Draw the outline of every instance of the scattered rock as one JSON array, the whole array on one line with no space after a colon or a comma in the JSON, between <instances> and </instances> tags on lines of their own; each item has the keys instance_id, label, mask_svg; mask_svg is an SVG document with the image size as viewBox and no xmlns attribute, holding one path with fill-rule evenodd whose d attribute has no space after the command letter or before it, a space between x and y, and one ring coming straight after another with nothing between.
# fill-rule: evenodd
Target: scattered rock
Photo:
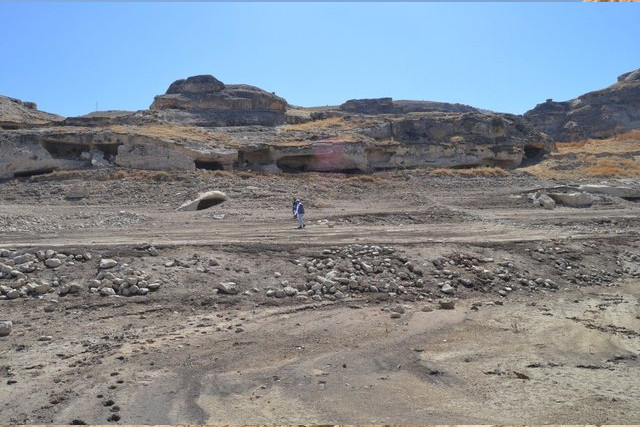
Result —
<instances>
[{"instance_id":1,"label":"scattered rock","mask_svg":"<svg viewBox=\"0 0 640 427\"><path fill-rule=\"evenodd\" d=\"M455 293L455 288L450 285L451 284L446 283L442 286L441 291L442 293L446 294L451 295Z\"/></svg>"},{"instance_id":2,"label":"scattered rock","mask_svg":"<svg viewBox=\"0 0 640 427\"><path fill-rule=\"evenodd\" d=\"M74 185L69 188L66 193L65 198L71 200L77 200L85 198L89 196L89 190L87 187L78 185Z\"/></svg>"},{"instance_id":3,"label":"scattered rock","mask_svg":"<svg viewBox=\"0 0 640 427\"><path fill-rule=\"evenodd\" d=\"M99 265L99 269L110 269L114 267L118 264L118 262L112 259L104 258L102 260L101 258Z\"/></svg>"},{"instance_id":4,"label":"scattered rock","mask_svg":"<svg viewBox=\"0 0 640 427\"><path fill-rule=\"evenodd\" d=\"M588 185L582 185L578 186L578 190L589 193L604 194L625 199L640 199L640 188L635 188L622 186L618 186L596 185L590 184Z\"/></svg>"},{"instance_id":5,"label":"scattered rock","mask_svg":"<svg viewBox=\"0 0 640 427\"><path fill-rule=\"evenodd\" d=\"M448 309L446 310L454 309L455 305L455 301L451 299L443 299L439 301L439 308L442 309Z\"/></svg>"},{"instance_id":6,"label":"scattered rock","mask_svg":"<svg viewBox=\"0 0 640 427\"><path fill-rule=\"evenodd\" d=\"M233 282L221 282L217 287L217 288L221 293L226 294L238 294L239 290L237 284Z\"/></svg>"},{"instance_id":7,"label":"scattered rock","mask_svg":"<svg viewBox=\"0 0 640 427\"><path fill-rule=\"evenodd\" d=\"M109 296L116 295L116 293L114 289L105 287L105 288L100 289L100 294L105 296Z\"/></svg>"},{"instance_id":8,"label":"scattered rock","mask_svg":"<svg viewBox=\"0 0 640 427\"><path fill-rule=\"evenodd\" d=\"M532 196L533 201L533 205L537 207L541 207L547 210L552 210L556 208L556 203L549 195L541 193L537 193Z\"/></svg>"},{"instance_id":9,"label":"scattered rock","mask_svg":"<svg viewBox=\"0 0 640 427\"><path fill-rule=\"evenodd\" d=\"M49 268L56 268L62 265L62 261L60 259L56 258L48 258L50 259L46 259L44 263Z\"/></svg>"},{"instance_id":10,"label":"scattered rock","mask_svg":"<svg viewBox=\"0 0 640 427\"><path fill-rule=\"evenodd\" d=\"M12 321L0 321L0 337L3 336L7 336L11 333L12 329Z\"/></svg>"},{"instance_id":11,"label":"scattered rock","mask_svg":"<svg viewBox=\"0 0 640 427\"><path fill-rule=\"evenodd\" d=\"M548 196L552 198L555 202L566 206L573 207L588 207L592 205L594 200L592 196L588 193L582 192L573 192L571 193L549 193Z\"/></svg>"}]
</instances>

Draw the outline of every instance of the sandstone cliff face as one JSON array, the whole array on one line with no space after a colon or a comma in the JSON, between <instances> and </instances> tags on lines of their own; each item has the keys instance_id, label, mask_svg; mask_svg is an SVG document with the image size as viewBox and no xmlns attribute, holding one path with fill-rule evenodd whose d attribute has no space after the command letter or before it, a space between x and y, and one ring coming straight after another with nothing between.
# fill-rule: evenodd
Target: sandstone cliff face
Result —
<instances>
[{"instance_id":1,"label":"sandstone cliff face","mask_svg":"<svg viewBox=\"0 0 640 427\"><path fill-rule=\"evenodd\" d=\"M168 170L221 169L247 169L271 171L367 172L394 168L499 166L514 167L550 152L553 146L548 137L535 129L523 117L482 111L466 105L423 101L395 101L390 98L350 100L340 106L307 109L288 107L285 99L249 85L227 85L211 76L195 76L172 83L165 94L155 98L150 110L95 112L85 116L65 119L54 126L0 132L0 179L4 179L70 168L113 167ZM293 119L284 125L285 113Z\"/></svg>"},{"instance_id":2,"label":"sandstone cliff face","mask_svg":"<svg viewBox=\"0 0 640 427\"><path fill-rule=\"evenodd\" d=\"M640 69L621 75L616 83L604 89L588 93L570 101L558 102L548 100L525 113L524 117L542 131L550 135L556 141L573 141L588 138L604 138L635 129L640 129Z\"/></svg>"},{"instance_id":3,"label":"sandstone cliff face","mask_svg":"<svg viewBox=\"0 0 640 427\"><path fill-rule=\"evenodd\" d=\"M13 98L0 96L0 129L17 129L47 125L64 120L59 116L38 110L36 104L32 102L26 102Z\"/></svg>"},{"instance_id":4,"label":"sandstone cliff face","mask_svg":"<svg viewBox=\"0 0 640 427\"><path fill-rule=\"evenodd\" d=\"M0 180L36 174L46 173L60 169L77 169L83 167L83 162L79 159L72 159L56 158L43 147L40 138L31 134L18 131L5 131L0 133Z\"/></svg>"},{"instance_id":5,"label":"sandstone cliff face","mask_svg":"<svg viewBox=\"0 0 640 427\"><path fill-rule=\"evenodd\" d=\"M280 129L276 138L269 142L244 146L240 149L236 166L270 171L345 171L360 172L400 168L427 167L460 167L491 166L512 167L539 157L552 150L553 144L547 136L536 130L520 116L477 112L467 113L430 112L407 115L397 114L356 114L319 120L313 131L301 131L297 129L309 128L312 123L307 123L301 126L292 125ZM268 141L268 135L261 135L249 139Z\"/></svg>"},{"instance_id":6,"label":"sandstone cliff face","mask_svg":"<svg viewBox=\"0 0 640 427\"><path fill-rule=\"evenodd\" d=\"M150 108L155 113L157 118L163 121L187 123L199 126L231 126L256 125L273 126L284 123L287 103L284 99L256 87L245 85L226 85L212 76L204 75L177 81L171 84L165 95L156 96Z\"/></svg>"}]
</instances>

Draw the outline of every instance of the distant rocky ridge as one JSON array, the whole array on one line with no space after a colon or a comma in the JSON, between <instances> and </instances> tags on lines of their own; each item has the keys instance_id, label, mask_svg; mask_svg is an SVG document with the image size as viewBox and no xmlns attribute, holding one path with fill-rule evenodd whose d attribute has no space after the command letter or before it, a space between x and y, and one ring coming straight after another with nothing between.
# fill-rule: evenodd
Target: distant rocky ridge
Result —
<instances>
[{"instance_id":1,"label":"distant rocky ridge","mask_svg":"<svg viewBox=\"0 0 640 427\"><path fill-rule=\"evenodd\" d=\"M473 107L461 104L453 104L440 102L424 101L394 101L391 97L386 98L368 99L357 99L349 100L338 107L342 111L363 114L405 114L415 112L456 112L460 113L467 112L479 112L479 110Z\"/></svg>"},{"instance_id":2,"label":"distant rocky ridge","mask_svg":"<svg viewBox=\"0 0 640 427\"><path fill-rule=\"evenodd\" d=\"M63 120L63 117L57 115L39 111L35 103L22 101L18 99L2 96L0 94L0 130L5 129L18 129L52 124Z\"/></svg>"},{"instance_id":3,"label":"distant rocky ridge","mask_svg":"<svg viewBox=\"0 0 640 427\"><path fill-rule=\"evenodd\" d=\"M426 101L395 101L390 98L349 100L339 106L312 108L294 107L274 94L249 85L227 85L212 76L196 76L172 82L165 94L156 96L149 110L96 112L80 117L63 118L34 110L32 105L11 99L11 109L0 109L0 123L12 123L0 132L0 180L58 170L97 167L118 167L166 170L223 169L277 171L368 172L395 168L499 166L509 168L539 160L554 148L553 138L562 138L569 129L591 137L597 128L603 133L639 127L638 71L621 76L618 83L609 88L563 103L546 102L523 116L491 112L465 105ZM607 121L601 118L607 112Z\"/></svg>"},{"instance_id":4,"label":"distant rocky ridge","mask_svg":"<svg viewBox=\"0 0 640 427\"><path fill-rule=\"evenodd\" d=\"M570 101L556 102L550 99L524 114L524 117L540 130L548 134L556 141L575 141L587 138L604 138L635 129L640 129L640 69L620 75L616 83L604 89L588 93Z\"/></svg>"}]
</instances>

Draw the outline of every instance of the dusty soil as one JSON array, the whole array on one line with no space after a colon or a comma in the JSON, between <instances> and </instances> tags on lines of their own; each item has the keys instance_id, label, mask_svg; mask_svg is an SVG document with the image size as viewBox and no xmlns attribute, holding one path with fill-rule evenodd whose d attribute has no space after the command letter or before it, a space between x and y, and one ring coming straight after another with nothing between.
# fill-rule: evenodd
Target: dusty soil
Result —
<instances>
[{"instance_id":1,"label":"dusty soil","mask_svg":"<svg viewBox=\"0 0 640 427\"><path fill-rule=\"evenodd\" d=\"M37 177L0 183L0 264L27 253L50 250L61 255L62 265L51 269L36 257L24 280L57 284L48 293L0 300L0 319L14 322L10 336L0 337L0 423L7 424L425 424L631 424L640 422L640 282L640 203L601 196L591 208L534 209L526 196L528 190L555 185L522 173L500 178L435 178L411 171L368 176L217 173L116 175L99 170L67 177ZM100 276L99 259L108 257L120 263L113 269L160 285L158 290L135 296L103 296L86 285ZM175 212L179 205L204 190L222 190L229 196L225 203L200 212ZM305 199L307 228L298 231L289 206L294 195ZM73 186L85 186L90 194L79 201L64 198ZM220 282L236 282L238 294L219 292ZM455 309L441 309L441 301L454 301ZM4 277L0 285L12 287L15 277ZM64 294L71 284L79 285L77 293Z\"/></svg>"}]
</instances>

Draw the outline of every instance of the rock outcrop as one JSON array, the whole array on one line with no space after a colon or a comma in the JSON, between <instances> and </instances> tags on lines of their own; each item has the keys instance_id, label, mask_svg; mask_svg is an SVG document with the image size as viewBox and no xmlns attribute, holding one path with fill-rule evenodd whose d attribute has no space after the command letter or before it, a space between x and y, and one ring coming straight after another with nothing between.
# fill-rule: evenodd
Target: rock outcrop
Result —
<instances>
[{"instance_id":1,"label":"rock outcrop","mask_svg":"<svg viewBox=\"0 0 640 427\"><path fill-rule=\"evenodd\" d=\"M548 196L553 199L556 203L571 207L590 207L593 203L594 199L589 193L579 192L570 192L568 193L548 193Z\"/></svg>"},{"instance_id":2,"label":"rock outcrop","mask_svg":"<svg viewBox=\"0 0 640 427\"><path fill-rule=\"evenodd\" d=\"M640 199L640 188L629 187L625 186L619 186L597 185L590 184L588 185L579 185L578 190L589 193L596 194L604 194L610 196L617 197L630 200L636 200Z\"/></svg>"},{"instance_id":3,"label":"rock outcrop","mask_svg":"<svg viewBox=\"0 0 640 427\"><path fill-rule=\"evenodd\" d=\"M146 144L123 144L118 147L115 162L118 166L136 169L167 170L196 170L194 159L174 149L166 148L161 146Z\"/></svg>"},{"instance_id":4,"label":"rock outcrop","mask_svg":"<svg viewBox=\"0 0 640 427\"><path fill-rule=\"evenodd\" d=\"M285 100L261 89L246 85L227 85L212 76L195 76L172 83L166 93L155 98L150 110L95 112L82 117L68 118L52 127L0 131L0 179L26 176L61 169L120 167L163 170L228 169L273 171L366 172L398 168L429 167L464 167L487 166L513 167L540 158L553 149L553 142L520 116L488 112L464 105L425 101L395 101L390 98L351 100L339 106L306 109L288 106ZM286 109L290 118L289 125L284 125Z\"/></svg>"},{"instance_id":5,"label":"rock outcrop","mask_svg":"<svg viewBox=\"0 0 640 427\"><path fill-rule=\"evenodd\" d=\"M49 125L63 120L63 117L38 110L35 103L22 101L18 99L6 97L0 95L0 129L19 129L32 127Z\"/></svg>"},{"instance_id":6,"label":"rock outcrop","mask_svg":"<svg viewBox=\"0 0 640 427\"><path fill-rule=\"evenodd\" d=\"M211 75L202 75L176 81L171 84L165 95L156 96L150 108L161 121L176 122L208 127L255 125L273 126L284 123L287 103L284 99L256 87L247 85L226 85Z\"/></svg>"},{"instance_id":7,"label":"rock outcrop","mask_svg":"<svg viewBox=\"0 0 640 427\"><path fill-rule=\"evenodd\" d=\"M15 131L0 132L0 180L16 177L27 176L37 174L48 173L60 169L74 169L81 168L85 162L80 159L70 159L56 158L44 148L38 136L21 133Z\"/></svg>"},{"instance_id":8,"label":"rock outcrop","mask_svg":"<svg viewBox=\"0 0 640 427\"><path fill-rule=\"evenodd\" d=\"M616 83L604 89L588 93L570 101L556 102L550 99L524 114L524 117L540 130L548 134L556 141L574 141L589 138L604 138L635 129L640 129L640 69L619 76Z\"/></svg>"},{"instance_id":9,"label":"rock outcrop","mask_svg":"<svg viewBox=\"0 0 640 427\"><path fill-rule=\"evenodd\" d=\"M377 98L373 99L355 99L349 100L338 107L342 111L353 113L374 115L377 114L406 114L416 112L454 112L458 113L469 112L480 112L476 108L462 104L427 101L411 101L403 100L395 101L391 98Z\"/></svg>"}]
</instances>

